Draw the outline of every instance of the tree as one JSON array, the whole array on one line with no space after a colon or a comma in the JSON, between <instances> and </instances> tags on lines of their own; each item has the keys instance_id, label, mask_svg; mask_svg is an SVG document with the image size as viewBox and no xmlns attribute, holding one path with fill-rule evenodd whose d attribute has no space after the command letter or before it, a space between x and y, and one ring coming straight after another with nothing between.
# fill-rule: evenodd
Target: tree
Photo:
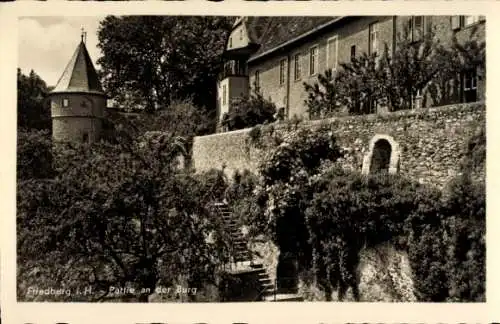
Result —
<instances>
[{"instance_id":1,"label":"tree","mask_svg":"<svg viewBox=\"0 0 500 324\"><path fill-rule=\"evenodd\" d=\"M413 109L413 101L436 76L441 72L443 77L449 80L453 75L445 75L443 67L449 59L449 51L445 49L435 37L433 31L427 28L419 40L412 38L410 26L407 26L398 36L395 52L391 53L386 45L382 58L383 66L387 74L385 80L385 88L390 110L394 111L402 109Z\"/></svg>"},{"instance_id":2,"label":"tree","mask_svg":"<svg viewBox=\"0 0 500 324\"><path fill-rule=\"evenodd\" d=\"M231 21L228 17L176 16L108 16L101 23L98 33L99 42L98 46L104 54L98 61L102 68L103 84L110 96L121 100L127 96L143 104L147 111L153 111L161 107L167 107L175 99L182 100L190 98L197 107L206 107L209 112L216 109L216 87L217 75L220 70L226 37L231 29Z\"/></svg>"},{"instance_id":3,"label":"tree","mask_svg":"<svg viewBox=\"0 0 500 324\"><path fill-rule=\"evenodd\" d=\"M342 111L342 107L346 107L349 114L367 114L373 112L374 106L376 102L385 99L383 88L384 79L386 78L385 71L379 63L379 57L375 54L369 55L364 52L361 56L352 58L350 62L341 62L339 71L328 70L318 76L318 81L311 85L304 82L304 87L308 95L306 103L312 116L323 118Z\"/></svg>"},{"instance_id":4,"label":"tree","mask_svg":"<svg viewBox=\"0 0 500 324\"><path fill-rule=\"evenodd\" d=\"M328 116L339 111L341 107L338 99L339 97L337 89L338 87L335 81L336 76L335 72L330 69L327 69L324 74L318 74L318 82L311 85L305 82L303 84L304 88L308 95L308 97L305 101L311 118Z\"/></svg>"},{"instance_id":5,"label":"tree","mask_svg":"<svg viewBox=\"0 0 500 324\"><path fill-rule=\"evenodd\" d=\"M17 84L18 126L19 128L51 129L51 121L50 108L46 99L49 90L44 80L39 77L32 69L28 75L24 75L18 67L17 72Z\"/></svg>"},{"instance_id":6,"label":"tree","mask_svg":"<svg viewBox=\"0 0 500 324\"><path fill-rule=\"evenodd\" d=\"M45 130L33 130L27 131L23 129L19 129L17 133L17 180L36 179L45 179L53 177L52 160L52 144L50 134Z\"/></svg>"},{"instance_id":7,"label":"tree","mask_svg":"<svg viewBox=\"0 0 500 324\"><path fill-rule=\"evenodd\" d=\"M385 71L379 62L379 56L376 54L369 54L364 53L358 57L352 58L351 62L343 63L340 64L341 68L336 78L335 84L337 84L341 103L347 107L350 114L368 114L373 112L377 101L385 100L382 83L386 76Z\"/></svg>"},{"instance_id":8,"label":"tree","mask_svg":"<svg viewBox=\"0 0 500 324\"><path fill-rule=\"evenodd\" d=\"M200 289L208 282L217 285L217 276L222 265L229 257L225 236L220 218L213 215L207 207L210 197L196 179L189 174L176 169L176 157L183 149L177 138L163 133L149 133L131 142L125 141L118 144L97 143L91 146L85 145L57 146L56 167L58 175L51 179L30 179L18 182L18 213L17 217L19 286L20 296L25 297L27 287L31 285L39 286L40 281L77 291L91 286L93 294L86 295L59 296L71 300L101 300L110 296L110 287L135 288L135 292L120 296L137 298L145 302L158 285L167 286L182 284Z\"/></svg>"}]
</instances>

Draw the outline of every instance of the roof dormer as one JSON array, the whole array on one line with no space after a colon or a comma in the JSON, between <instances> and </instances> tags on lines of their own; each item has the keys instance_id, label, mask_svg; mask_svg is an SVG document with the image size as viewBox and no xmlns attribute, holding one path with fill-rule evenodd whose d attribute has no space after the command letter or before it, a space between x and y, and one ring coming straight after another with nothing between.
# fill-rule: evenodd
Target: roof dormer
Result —
<instances>
[{"instance_id":1,"label":"roof dormer","mask_svg":"<svg viewBox=\"0 0 500 324\"><path fill-rule=\"evenodd\" d=\"M254 23L255 18L251 17L238 17L235 21L231 32L226 43L225 54L226 57L232 59L242 59L247 58L256 51L257 51L259 46L257 37L254 29L255 21Z\"/></svg>"}]
</instances>

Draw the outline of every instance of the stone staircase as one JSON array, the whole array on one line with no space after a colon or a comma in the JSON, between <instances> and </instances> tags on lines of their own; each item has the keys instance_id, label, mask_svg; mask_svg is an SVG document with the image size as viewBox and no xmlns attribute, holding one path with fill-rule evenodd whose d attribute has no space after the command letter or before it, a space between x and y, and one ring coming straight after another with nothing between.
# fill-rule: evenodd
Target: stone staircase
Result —
<instances>
[{"instance_id":1,"label":"stone staircase","mask_svg":"<svg viewBox=\"0 0 500 324\"><path fill-rule=\"evenodd\" d=\"M231 211L226 203L214 203L216 210L221 216L230 233L232 240L235 253L234 261L229 267L229 272L234 275L243 274L250 274L255 275L258 279L257 288L260 294L256 300L265 301L303 301L303 299L299 294L288 292L282 292L276 288L275 282L271 279L262 262L255 262L254 257L247 246L247 242Z\"/></svg>"}]
</instances>

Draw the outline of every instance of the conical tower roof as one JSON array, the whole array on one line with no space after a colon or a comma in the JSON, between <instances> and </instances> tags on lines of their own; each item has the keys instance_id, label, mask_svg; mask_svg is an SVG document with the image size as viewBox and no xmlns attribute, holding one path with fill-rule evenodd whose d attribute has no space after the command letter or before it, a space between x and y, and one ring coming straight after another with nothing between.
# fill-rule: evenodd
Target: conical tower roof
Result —
<instances>
[{"instance_id":1,"label":"conical tower roof","mask_svg":"<svg viewBox=\"0 0 500 324\"><path fill-rule=\"evenodd\" d=\"M82 41L81 41L64 71L52 93L69 92L76 92L80 93L83 92L104 95L98 76L82 38Z\"/></svg>"}]
</instances>

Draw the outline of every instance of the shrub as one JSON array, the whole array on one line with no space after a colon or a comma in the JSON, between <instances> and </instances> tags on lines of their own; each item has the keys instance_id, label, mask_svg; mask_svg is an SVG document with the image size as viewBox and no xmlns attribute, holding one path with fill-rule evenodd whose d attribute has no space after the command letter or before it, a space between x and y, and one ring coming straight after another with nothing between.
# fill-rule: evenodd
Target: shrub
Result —
<instances>
[{"instance_id":1,"label":"shrub","mask_svg":"<svg viewBox=\"0 0 500 324\"><path fill-rule=\"evenodd\" d=\"M473 302L485 300L485 192L484 183L473 183L465 176L460 176L453 181L450 187L451 193L440 207L439 226L430 226L425 222L413 224L408 241L410 261L414 270L415 284L419 299L426 301L466 301Z\"/></svg>"},{"instance_id":2,"label":"shrub","mask_svg":"<svg viewBox=\"0 0 500 324\"><path fill-rule=\"evenodd\" d=\"M233 176L233 180L226 192L225 196L233 213L234 220L240 225L248 226L249 236L252 237L262 234L261 230L265 225L263 214L263 210L258 203L258 198L255 193L259 178L248 170L244 170L243 172L236 171Z\"/></svg>"},{"instance_id":3,"label":"shrub","mask_svg":"<svg viewBox=\"0 0 500 324\"><path fill-rule=\"evenodd\" d=\"M404 235L405 223L409 215L418 209L425 210L426 215L433 216L440 197L439 192L427 189L416 183L392 176L372 176L366 177L359 174L334 169L315 182L315 191L309 207L306 211L307 224L313 252L313 262L312 267L318 282L325 292L328 299L333 289L339 289L339 298L343 297L348 288L352 288L356 298L357 294L357 281L355 273L359 261L358 256L361 248L374 246L383 242L391 241L396 244L401 245L400 237Z\"/></svg>"},{"instance_id":4,"label":"shrub","mask_svg":"<svg viewBox=\"0 0 500 324\"><path fill-rule=\"evenodd\" d=\"M223 170L215 169L211 169L196 176L197 181L198 179L199 190L202 194L208 201L217 202L221 202L225 197L225 193L228 188L228 182L225 175Z\"/></svg>"},{"instance_id":5,"label":"shrub","mask_svg":"<svg viewBox=\"0 0 500 324\"><path fill-rule=\"evenodd\" d=\"M264 132L258 145L268 149L259 166L260 180L255 192L257 201L264 210L264 223L259 232L265 233L280 248L280 266L287 254L297 261L299 269L307 268L311 260L311 255L308 243L309 238L305 225L304 213L309 203L313 189L310 180L320 172L322 164L326 161L334 161L339 158L341 154L336 142L328 128L320 128L316 130L289 125L290 127L278 131Z\"/></svg>"},{"instance_id":6,"label":"shrub","mask_svg":"<svg viewBox=\"0 0 500 324\"><path fill-rule=\"evenodd\" d=\"M227 128L229 130L235 130L273 122L276 120L277 109L275 104L270 101L265 99L261 93L254 93L249 96L232 99L231 108L228 114L223 117L222 126Z\"/></svg>"}]
</instances>

